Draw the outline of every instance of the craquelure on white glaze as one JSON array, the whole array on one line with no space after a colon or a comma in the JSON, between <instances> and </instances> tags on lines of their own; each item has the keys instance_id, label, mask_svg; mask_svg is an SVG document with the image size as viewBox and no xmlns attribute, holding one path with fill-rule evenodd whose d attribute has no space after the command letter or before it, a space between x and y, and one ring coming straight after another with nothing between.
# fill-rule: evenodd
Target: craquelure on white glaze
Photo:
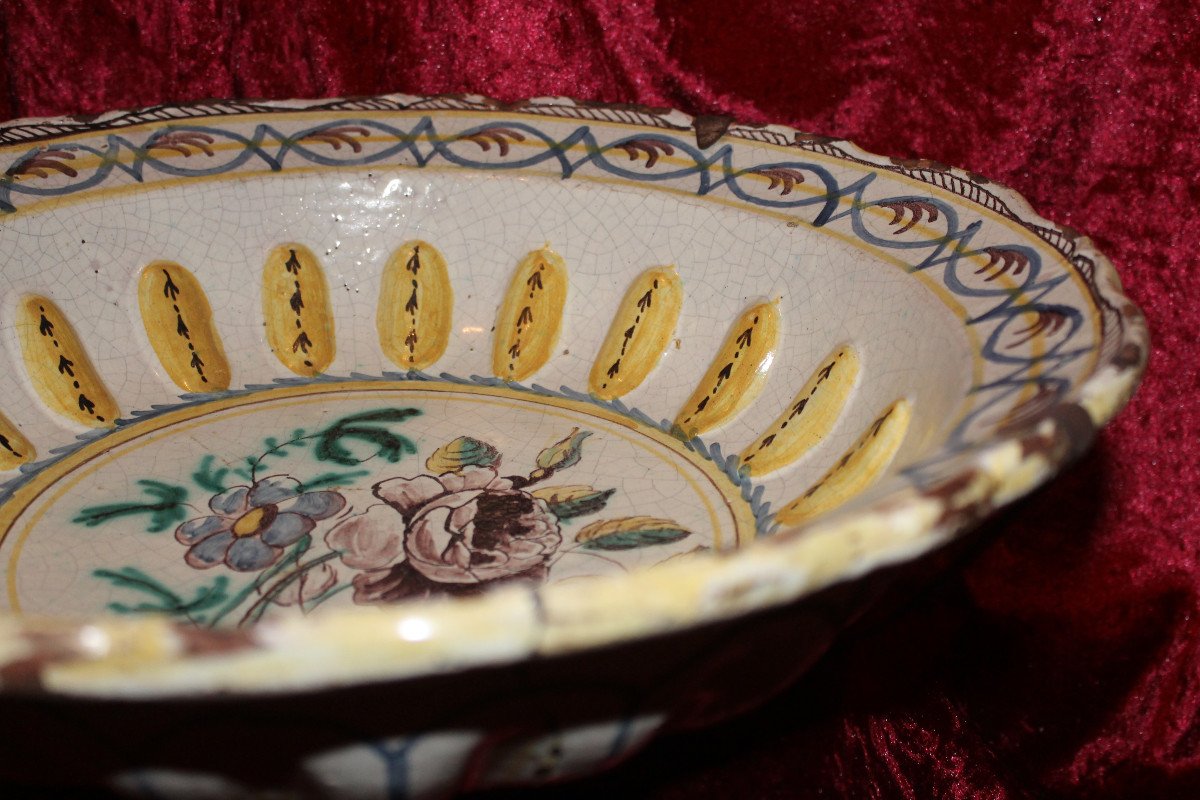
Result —
<instances>
[{"instance_id":1,"label":"craquelure on white glaze","mask_svg":"<svg viewBox=\"0 0 1200 800\"><path fill-rule=\"evenodd\" d=\"M605 151L604 170L577 168L579 181L545 184L545 192L577 192L602 204L640 190L631 183L610 190L613 163L647 171L681 168L687 174L662 184L682 198L676 207L649 189L640 203L673 214L727 199L714 189L687 193L675 187L690 176L680 141L706 156L731 147L736 175L752 173L769 222L744 219L749 239L812 224L799 210L769 205L811 188L815 176L786 165L806 157L834 171L843 189L865 174L909 191L873 199L849 190L832 198L836 208L876 206L864 236L892 240L946 221L925 196L999 228L1010 223L1022 243L1073 280L1077 295L1095 294L1084 322L1100 332L1050 401L1004 404L965 433L964 445L935 460L949 433L937 420L959 413L936 398L936 386L968 386L960 361L946 360L959 377L933 383L929 399L914 397L914 424L897 465L929 464L920 477L894 472L862 497L798 530L780 530L733 552L705 554L595 581L497 589L481 596L409 603L386 609L342 607L309 617L274 617L244 630L195 632L158 618L97 617L81 622L42 616L0 616L0 648L5 690L69 695L153 697L228 692L278 692L410 677L565 653L671 632L776 606L927 552L1050 477L1128 400L1144 367L1147 337L1140 313L1122 295L1114 269L1088 242L1041 219L1014 193L959 171L927 163L898 164L837 141L808 137L778 126L750 127L667 112L580 105L553 98L504 107L481 98L394 98L200 107L108 115L89 122L27 121L0 127L1 152L23 180L82 171L85 156L55 157L55 142L151 137L159 160L188 167L212 141L182 135L178 126L241 126L246 135L260 122L299 132L286 146L321 158L279 168L257 164L257 176L233 192L289 178L346 198L364 181L386 175L400 192L412 190L413 164L385 162L338 176L338 164L319 161L367 140L347 120L374 120L409 126L426 117L442 123L438 140L497 163L537 142L521 122L566 138L588 124L603 145L576 144L583 154ZM547 244L564 256L571 282L567 302L588 310L603 296L612 299L590 324L597 330L583 354L566 339L527 384L585 390L589 368L626 284L608 287L601 264L619 265L628 279L652 267L678 263L684 284L691 376L655 384L655 372L629 404L666 420L683 404L738 314L755 301L773 302L784 286L783 340L806 343L786 369L776 362L752 415L734 416L706 442L722 443L720 453L736 453L766 429L824 354L848 338L842 330L804 338L812 323L785 306L799 289L819 297L823 289L808 282L788 287L782 266L760 287L749 277L737 302L696 319L686 304L728 298L719 286L704 294L704 275L689 271L686 252L599 242L572 250L572 241L542 241L530 230L519 248L483 210L468 234L479 252L495 250L495 287L483 279L492 266L464 265L477 272L451 279L474 333L456 337L431 373L490 374L490 332L503 286L523 255ZM331 376L394 371L375 338L375 301L329 259L349 242L330 222L308 239L327 270L339 360L328 369ZM868 344L860 382L879 394L873 404L859 403L825 448L795 468L806 475L793 490L812 483L894 397ZM185 230L127 249L130 276L156 257L177 262L199 275L203 251L219 262L241 246L224 240L219 227L196 234ZM254 338L219 322L237 387L289 376L268 347L229 347ZM144 174L111 178L122 189L108 202L116 210L163 197L166 211L186 220L188 203L143 162ZM470 165L432 164L425 204L441 204L437 180L459 197L485 197L484 209L502 195L488 184L471 185ZM179 400L161 376L152 381L125 380L121 410L126 414ZM45 454L44 439L65 447L78 430L45 415L25 415L27 437ZM126 343L87 339L100 377L121 385ZM1020 272L1019 250L988 251L986 224L973 247L983 275ZM392 248L419 235L449 254L457 250L451 236L424 229L381 238L368 264L378 273ZM227 274L223 284L206 274L201 281L216 309L235 301L244 279ZM1063 323L1049 315L1007 332L1022 347ZM85 300L56 286L56 296L77 330L89 325ZM294 239L305 204L273 207ZM14 381L2 399L9 414L30 389ZM100 318L111 330L130 325L131 315L104 310ZM789 500L781 479L763 481L776 507ZM156 368L150 345L138 344L135 357L143 370ZM39 197L9 193L2 198L19 212ZM552 159L526 168L531 176L566 168ZM516 176L523 198L545 178ZM942 308L945 319L929 330L942 337L953 315ZM589 253L595 266L581 270L577 252ZM136 298L119 279L120 294L136 309ZM266 251L243 254L257 270ZM11 252L6 272L31 252ZM730 175L716 158L704 170ZM927 349L924 363L933 371L938 359ZM898 286L917 283L897 271ZM370 232L370 215L356 233Z\"/></svg>"}]
</instances>

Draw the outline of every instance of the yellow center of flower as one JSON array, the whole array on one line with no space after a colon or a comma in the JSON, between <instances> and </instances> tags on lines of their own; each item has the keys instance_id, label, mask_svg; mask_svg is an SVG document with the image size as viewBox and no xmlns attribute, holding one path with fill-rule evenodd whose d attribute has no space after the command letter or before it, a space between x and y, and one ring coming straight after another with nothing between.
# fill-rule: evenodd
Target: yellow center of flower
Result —
<instances>
[{"instance_id":1,"label":"yellow center of flower","mask_svg":"<svg viewBox=\"0 0 1200 800\"><path fill-rule=\"evenodd\" d=\"M252 509L238 519L232 528L232 532L236 537L241 537L253 534L259 530L267 511L267 507L261 507Z\"/></svg>"}]
</instances>

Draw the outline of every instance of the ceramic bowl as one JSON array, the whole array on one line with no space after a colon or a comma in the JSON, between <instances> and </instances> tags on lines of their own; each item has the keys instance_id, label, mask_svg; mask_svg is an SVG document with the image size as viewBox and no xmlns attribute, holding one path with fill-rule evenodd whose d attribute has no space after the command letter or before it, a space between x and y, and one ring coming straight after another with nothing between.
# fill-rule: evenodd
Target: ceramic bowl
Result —
<instances>
[{"instance_id":1,"label":"ceramic bowl","mask_svg":"<svg viewBox=\"0 0 1200 800\"><path fill-rule=\"evenodd\" d=\"M226 796L268 789L308 796L406 797L573 777L618 761L658 732L709 723L761 700L799 674L898 571L1049 478L1129 399L1145 362L1147 331L1109 264L1086 239L1038 218L1012 191L940 164L882 159L841 141L677 112L543 99L508 106L477 97L384 97L316 103L221 103L0 126L0 337L0 565L0 712L14 738L0 752L0 777L23 784L97 782L142 795Z\"/></svg>"}]
</instances>

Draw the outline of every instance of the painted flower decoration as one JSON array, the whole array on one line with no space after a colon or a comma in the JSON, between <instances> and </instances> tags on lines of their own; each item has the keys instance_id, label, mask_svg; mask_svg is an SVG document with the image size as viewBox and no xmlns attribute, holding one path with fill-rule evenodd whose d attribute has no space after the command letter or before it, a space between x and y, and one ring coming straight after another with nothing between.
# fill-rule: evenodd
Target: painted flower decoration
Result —
<instances>
[{"instance_id":1,"label":"painted flower decoration","mask_svg":"<svg viewBox=\"0 0 1200 800\"><path fill-rule=\"evenodd\" d=\"M233 570L248 572L260 570L275 563L286 548L298 541L315 527L316 522L333 516L343 509L346 503L342 495L334 491L303 492L299 481L287 475L273 475L249 485L234 486L212 497L208 506L214 514L187 520L176 529L176 540L189 547L184 559L193 568L204 569L223 563Z\"/></svg>"},{"instance_id":2,"label":"painted flower decoration","mask_svg":"<svg viewBox=\"0 0 1200 800\"><path fill-rule=\"evenodd\" d=\"M469 593L497 581L524 578L542 580L548 558L557 550L562 540L559 524L546 501L514 486L514 479L499 477L494 467L469 466L436 477L428 474L384 480L374 486L374 494L384 503L343 521L325 537L329 546L340 552L343 563L362 572L354 578L356 602L390 601L438 592Z\"/></svg>"},{"instance_id":3,"label":"painted flower decoration","mask_svg":"<svg viewBox=\"0 0 1200 800\"><path fill-rule=\"evenodd\" d=\"M321 563L300 573L295 579L286 583L281 590L272 594L273 603L282 606L302 606L325 595L337 585L339 576L335 568L327 563Z\"/></svg>"},{"instance_id":4,"label":"painted flower decoration","mask_svg":"<svg viewBox=\"0 0 1200 800\"><path fill-rule=\"evenodd\" d=\"M218 574L207 584L182 589L133 565L93 570L93 576L139 597L136 603L117 599L108 605L115 613L162 613L209 629L221 624L254 625L280 607L305 616L348 589L357 604L476 594L500 585L538 586L549 580L573 580L626 569L619 552L676 543L692 534L674 520L645 516L611 516L577 527L584 518L603 512L618 490L581 483L545 483L580 463L591 432L577 427L539 451L525 474L499 475L502 455L495 445L464 435L445 443L427 456L424 473L382 479L377 469L322 473L309 483L339 488L305 492L303 483L284 473L255 480L258 467L270 456L331 462L350 468L371 461L394 463L419 450L416 444L393 427L421 414L419 408L378 408L344 416L317 430L292 429L292 438L264 437L262 454L239 461L246 466L220 466L214 454L205 454L190 477L209 492L209 513L187 520L175 528L175 538L187 547L185 562L197 570L223 565L255 576L235 587L228 575ZM171 529L187 516L189 488L147 477L137 481L149 500L84 507L73 521L92 526L144 513L147 534ZM241 475L248 484L222 489L229 474ZM320 540L311 534L321 520L331 520ZM564 530L573 531L571 544L564 546ZM355 479L372 474L370 488Z\"/></svg>"}]
</instances>

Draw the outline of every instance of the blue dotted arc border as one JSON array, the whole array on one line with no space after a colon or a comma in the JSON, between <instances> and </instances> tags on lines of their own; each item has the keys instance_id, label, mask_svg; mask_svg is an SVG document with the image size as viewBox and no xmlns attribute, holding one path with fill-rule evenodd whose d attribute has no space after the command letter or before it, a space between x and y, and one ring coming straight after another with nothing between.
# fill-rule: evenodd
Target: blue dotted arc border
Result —
<instances>
[{"instance_id":1,"label":"blue dotted arc border","mask_svg":"<svg viewBox=\"0 0 1200 800\"><path fill-rule=\"evenodd\" d=\"M1068 270L1044 270L1041 252L1025 244L973 245L984 224L982 220L964 221L955 205L931 194L915 193L867 198L868 189L881 187L879 167L844 154L840 158L872 167L843 178L824 165L802 158L776 158L760 164L734 165L735 145L724 139L703 148L685 137L649 129L601 142L590 125L580 124L559 137L530 122L528 117L545 111L531 108L524 115L498 116L471 127L442 135L433 116L423 115L407 128L374 118L347 116L286 133L269 123L258 123L249 135L226 127L182 121L165 124L138 141L110 131L101 143L69 142L31 148L12 160L0 178L0 216L17 211L20 201L70 195L123 175L140 184L153 175L175 178L204 178L255 166L279 173L292 163L338 166L390 165L423 168L436 161L463 168L491 172L550 167L564 181L588 171L643 184L687 185L698 198L721 191L749 205L790 213L816 229L838 222L864 245L887 250L905 263L909 272L929 272L955 297L986 308L964 322L978 330L983 344L979 354L993 369L987 380L969 388L975 403L949 434L946 445L924 465L932 467L952 460L979 442L972 426L1004 414L1018 396L1030 389L1040 398L1061 398L1073 387L1067 369L1097 348L1078 342L1089 316L1106 314L1047 299L1071 275ZM900 239L876 235L867 223L867 210L881 208L900 216L902 210L945 227L944 233ZM1013 342L1027 336L1030 317L1052 327L1053 341L1037 355L1024 346L1012 353ZM1014 287L980 283L977 268L981 260L1008 271ZM66 184L46 186L20 178L51 173L70 178ZM96 158L98 167L81 173L70 165L82 154ZM792 194L783 179L818 187L816 194ZM773 176L765 192L760 179ZM659 161L663 154L682 164ZM756 140L736 140L751 148Z\"/></svg>"},{"instance_id":2,"label":"blue dotted arc border","mask_svg":"<svg viewBox=\"0 0 1200 800\"><path fill-rule=\"evenodd\" d=\"M243 388L207 393L191 393L180 395L180 402L153 406L148 410L133 411L131 416L116 420L116 427L121 428L183 409L202 406L221 399L248 396L283 387L357 382L378 383L415 382L439 382L470 387L506 388L538 397L565 399L585 403L615 413L639 424L677 438L670 420L655 420L645 413L618 400L606 401L565 386L556 391L536 384L528 385L475 375L465 378L447 373L435 375L416 370L401 372L384 372L379 375L352 373L345 376L321 375L311 378L278 378L267 384L248 384ZM771 511L771 504L763 500L764 488L738 469L740 460L736 454L725 455L719 444L705 442L700 436L681 441L683 445L717 467L748 505L755 522L756 537L769 536L778 529ZM94 442L101 440L113 432L111 428L79 434L74 442L51 450L48 457L22 466L18 475L0 485L0 504L7 502L18 489L29 482L40 472Z\"/></svg>"}]
</instances>

